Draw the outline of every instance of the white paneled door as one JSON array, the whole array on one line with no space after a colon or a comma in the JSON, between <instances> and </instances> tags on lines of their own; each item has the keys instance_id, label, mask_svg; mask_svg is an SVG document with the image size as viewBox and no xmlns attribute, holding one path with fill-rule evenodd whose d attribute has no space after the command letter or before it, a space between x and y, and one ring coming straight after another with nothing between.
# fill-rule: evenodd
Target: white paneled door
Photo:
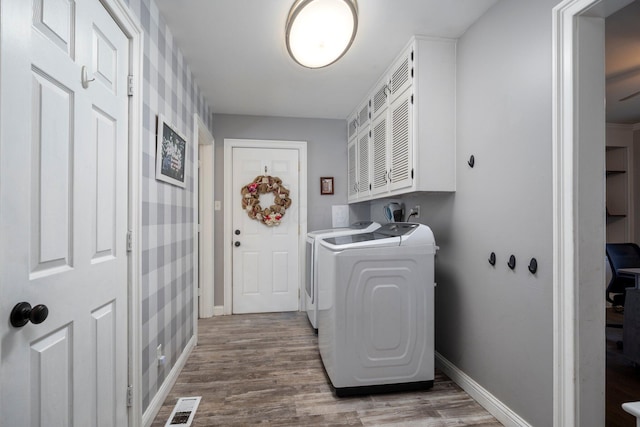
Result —
<instances>
[{"instance_id":1,"label":"white paneled door","mask_svg":"<svg viewBox=\"0 0 640 427\"><path fill-rule=\"evenodd\" d=\"M0 351L0 424L10 426L127 426L127 253L126 243L128 204L128 107L127 84L129 52L128 39L98 0L2 0L1 57L0 234ZM10 314L19 303L24 303L13 318L14 326L10 322Z\"/></svg>"},{"instance_id":2,"label":"white paneled door","mask_svg":"<svg viewBox=\"0 0 640 427\"><path fill-rule=\"evenodd\" d=\"M233 248L232 299L233 313L277 312L298 310L299 268L298 262L299 228L299 151L295 149L244 148L234 147L232 152L233 170L232 184L233 192ZM258 175L267 175L280 178L284 186L290 190L291 206L287 210L280 225L270 227L249 217L242 207L241 188L252 182ZM268 193L260 195L260 204L264 209L273 204L274 196Z\"/></svg>"}]
</instances>

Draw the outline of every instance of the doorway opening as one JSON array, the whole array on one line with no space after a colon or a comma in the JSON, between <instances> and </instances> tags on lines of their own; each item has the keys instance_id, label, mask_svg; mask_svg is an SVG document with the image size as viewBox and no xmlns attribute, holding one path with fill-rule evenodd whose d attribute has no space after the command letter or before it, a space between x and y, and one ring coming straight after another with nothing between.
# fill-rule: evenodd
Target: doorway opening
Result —
<instances>
[{"instance_id":1,"label":"doorway opening","mask_svg":"<svg viewBox=\"0 0 640 427\"><path fill-rule=\"evenodd\" d=\"M605 163L605 111L603 101L605 97L604 72L605 68L604 19L633 0L565 0L553 9L553 103L554 263L553 284L554 308L554 425L582 425L581 420L603 425L605 421L605 406L603 400L605 389L605 316L603 290L605 279L605 175L603 170Z\"/></svg>"},{"instance_id":2,"label":"doorway opening","mask_svg":"<svg viewBox=\"0 0 640 427\"><path fill-rule=\"evenodd\" d=\"M197 281L195 295L198 295L198 309L196 315L202 319L214 316L214 190L215 140L201 118L195 113L194 118L194 134L197 139L195 150L196 158L195 162L198 167L197 180L197 191L194 191L194 206L198 206L194 211L194 223L198 224L196 231L197 253L194 258Z\"/></svg>"},{"instance_id":3,"label":"doorway opening","mask_svg":"<svg viewBox=\"0 0 640 427\"><path fill-rule=\"evenodd\" d=\"M224 251L224 314L233 314L235 304L233 298L234 289L239 289L236 285L242 284L245 300L262 300L258 295L264 295L264 280L269 281L277 286L271 288L268 299L273 303L273 307L278 307L281 302L287 306L291 306L289 297L295 284L295 309L299 310L305 271L304 252L307 224L307 143L303 141L252 140L225 139L224 144L225 167L224 176L224 244L230 248ZM243 185L251 183L258 175L276 178L280 176L284 187L298 195L286 212L280 224L276 227L269 227L250 217L241 211L238 199ZM272 243L282 240L288 240L287 245L277 249L264 239L265 230L271 230ZM234 167L234 149L237 154L247 155L246 162L238 163L241 167ZM238 266L243 263L252 263L253 267L249 269L243 269ZM284 157L280 159L276 156L267 156L270 151L278 152ZM295 236L295 241L291 243L287 237ZM266 275L260 276L258 271L264 271ZM274 276L270 269L278 273ZM281 311L276 308L268 311ZM298 160L292 160L290 154Z\"/></svg>"}]
</instances>

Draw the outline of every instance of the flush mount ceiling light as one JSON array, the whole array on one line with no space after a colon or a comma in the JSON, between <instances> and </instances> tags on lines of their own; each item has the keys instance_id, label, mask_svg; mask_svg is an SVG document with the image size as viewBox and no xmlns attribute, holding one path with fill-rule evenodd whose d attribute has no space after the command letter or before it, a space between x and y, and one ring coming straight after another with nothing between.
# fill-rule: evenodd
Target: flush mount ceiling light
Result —
<instances>
[{"instance_id":1,"label":"flush mount ceiling light","mask_svg":"<svg viewBox=\"0 0 640 427\"><path fill-rule=\"evenodd\" d=\"M287 48L292 58L301 65L310 68L322 68L335 62L343 56L351 45L355 37L357 29L357 7L356 0L296 0L289 13L286 25L286 42Z\"/></svg>"}]
</instances>

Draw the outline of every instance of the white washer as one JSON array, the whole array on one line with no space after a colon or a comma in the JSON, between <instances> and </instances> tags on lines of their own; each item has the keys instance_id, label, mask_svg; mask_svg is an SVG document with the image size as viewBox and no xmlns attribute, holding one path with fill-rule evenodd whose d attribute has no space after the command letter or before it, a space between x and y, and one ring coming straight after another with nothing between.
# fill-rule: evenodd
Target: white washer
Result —
<instances>
[{"instance_id":1,"label":"white washer","mask_svg":"<svg viewBox=\"0 0 640 427\"><path fill-rule=\"evenodd\" d=\"M318 272L319 295L318 330L319 349L325 369L338 396L426 388L433 386L434 369L434 259L437 248L431 229L425 225L408 223L389 223L370 233L322 239L317 260L322 267Z\"/></svg>"},{"instance_id":2,"label":"white washer","mask_svg":"<svg viewBox=\"0 0 640 427\"><path fill-rule=\"evenodd\" d=\"M305 295L306 309L309 320L313 328L317 331L317 301L318 297L317 280L317 255L321 239L329 237L333 237L372 232L380 227L380 223L369 221L360 221L352 224L348 227L331 229L318 230L307 233L306 243L306 266Z\"/></svg>"}]
</instances>

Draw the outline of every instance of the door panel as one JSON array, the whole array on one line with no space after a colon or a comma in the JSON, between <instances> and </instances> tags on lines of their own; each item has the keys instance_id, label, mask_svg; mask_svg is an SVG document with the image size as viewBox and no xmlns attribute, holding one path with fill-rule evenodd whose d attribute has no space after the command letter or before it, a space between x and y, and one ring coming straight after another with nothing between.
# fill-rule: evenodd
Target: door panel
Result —
<instances>
[{"instance_id":1,"label":"door panel","mask_svg":"<svg viewBox=\"0 0 640 427\"><path fill-rule=\"evenodd\" d=\"M117 161L117 131L116 120L94 106L92 113L94 117L92 121L93 129L91 133L95 152L95 178L94 176L96 201L92 208L94 245L92 262L98 262L106 257L115 257L117 203L116 198Z\"/></svg>"},{"instance_id":2,"label":"door panel","mask_svg":"<svg viewBox=\"0 0 640 427\"><path fill-rule=\"evenodd\" d=\"M54 274L52 270L61 267L71 267L72 250L72 221L71 212L73 188L72 178L73 148L72 136L73 128L73 92L54 79L38 70L34 70L32 84L33 92L31 122L32 126L32 158L30 171L31 193L32 197L31 204L31 272L40 274Z\"/></svg>"},{"instance_id":3,"label":"door panel","mask_svg":"<svg viewBox=\"0 0 640 427\"><path fill-rule=\"evenodd\" d=\"M97 425L116 426L116 414L117 402L116 398L117 386L116 356L115 351L117 347L115 315L115 303L110 303L92 312L92 329L94 354L92 358L96 374L93 388L97 389L95 414L91 418L97 420Z\"/></svg>"},{"instance_id":4,"label":"door panel","mask_svg":"<svg viewBox=\"0 0 640 427\"><path fill-rule=\"evenodd\" d=\"M0 314L4 320L0 324L0 411L3 425L52 426L127 426L127 266L126 241L128 204L128 97L126 93L129 53L128 40L98 0L69 1L65 0L5 0L0 14L2 77L1 83L0 193ZM23 301L47 306L50 313L43 323L12 327L7 320L14 305ZM81 71L86 66L90 82L87 87L82 86Z\"/></svg>"},{"instance_id":5,"label":"door panel","mask_svg":"<svg viewBox=\"0 0 640 427\"><path fill-rule=\"evenodd\" d=\"M71 425L72 403L72 379L71 375L72 357L72 331L69 325L42 337L31 345L30 357L31 379L32 384L30 393L32 405L31 409L32 419L32 425L53 425L66 426Z\"/></svg>"},{"instance_id":6,"label":"door panel","mask_svg":"<svg viewBox=\"0 0 640 427\"><path fill-rule=\"evenodd\" d=\"M73 27L75 18L75 2L71 0L60 0L56 1L46 0L34 0L33 24L36 29L51 41L53 45L58 47L65 53L71 57L73 53L73 44L75 32Z\"/></svg>"},{"instance_id":7,"label":"door panel","mask_svg":"<svg viewBox=\"0 0 640 427\"><path fill-rule=\"evenodd\" d=\"M233 247L233 313L292 311L298 310L298 230L299 226L298 203L299 187L298 150L292 149L237 148L233 149L233 231L239 230L240 234L233 234L234 242L240 245ZM280 225L270 227L250 218L242 208L240 189L251 182L258 176L264 174L280 178L286 188L290 190L291 205L284 215ZM273 195L268 193L260 195L260 204L263 209L273 204Z\"/></svg>"}]
</instances>

